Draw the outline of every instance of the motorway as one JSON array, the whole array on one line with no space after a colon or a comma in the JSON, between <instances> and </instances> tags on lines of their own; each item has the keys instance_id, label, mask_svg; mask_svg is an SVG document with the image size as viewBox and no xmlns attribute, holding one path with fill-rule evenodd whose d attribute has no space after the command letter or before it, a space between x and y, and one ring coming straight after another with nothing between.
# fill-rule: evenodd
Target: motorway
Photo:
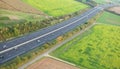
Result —
<instances>
[{"instance_id":1,"label":"motorway","mask_svg":"<svg viewBox=\"0 0 120 69\"><path fill-rule=\"evenodd\" d=\"M98 6L93 8L78 16L72 18L61 23L57 24L53 26L48 27L37 31L31 34L30 34L14 39L4 42L1 42L0 45L0 64L1 64L10 60L16 57L29 51L39 46L41 46L47 42L48 42L54 39L63 34L64 34L69 31L77 27L77 26L81 26L79 25L83 24L98 13L102 10L106 8L114 6L112 4L108 4L106 5Z\"/></svg>"}]
</instances>

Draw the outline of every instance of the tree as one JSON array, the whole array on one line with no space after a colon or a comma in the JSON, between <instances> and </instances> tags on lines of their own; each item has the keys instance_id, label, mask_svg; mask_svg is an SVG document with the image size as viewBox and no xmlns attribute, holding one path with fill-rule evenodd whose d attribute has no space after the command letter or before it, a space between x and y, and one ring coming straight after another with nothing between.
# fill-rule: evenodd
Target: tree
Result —
<instances>
[{"instance_id":1,"label":"tree","mask_svg":"<svg viewBox=\"0 0 120 69\"><path fill-rule=\"evenodd\" d=\"M0 28L0 40L6 41L6 39L4 38L2 30Z\"/></svg>"}]
</instances>

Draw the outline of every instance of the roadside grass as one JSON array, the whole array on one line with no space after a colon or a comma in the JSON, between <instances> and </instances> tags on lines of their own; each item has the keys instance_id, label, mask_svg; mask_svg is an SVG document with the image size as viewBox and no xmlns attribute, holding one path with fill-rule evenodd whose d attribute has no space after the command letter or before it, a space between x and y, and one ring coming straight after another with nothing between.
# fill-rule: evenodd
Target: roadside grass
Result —
<instances>
[{"instance_id":1,"label":"roadside grass","mask_svg":"<svg viewBox=\"0 0 120 69\"><path fill-rule=\"evenodd\" d=\"M99 23L108 24L116 25L120 25L120 16L119 16L115 14L113 14L109 12L102 12L104 13L99 17L101 18L97 18L99 19L95 22Z\"/></svg>"},{"instance_id":2,"label":"roadside grass","mask_svg":"<svg viewBox=\"0 0 120 69\"><path fill-rule=\"evenodd\" d=\"M9 25L9 27L16 24L21 24L26 22L26 20L22 19L18 20L0 20L0 28L8 27Z\"/></svg>"},{"instance_id":3,"label":"roadside grass","mask_svg":"<svg viewBox=\"0 0 120 69\"><path fill-rule=\"evenodd\" d=\"M25 23L27 21L39 21L45 19L45 16L38 15L36 14L24 13L15 11L11 11L2 9L0 9L0 28L12 25L20 23Z\"/></svg>"},{"instance_id":4,"label":"roadside grass","mask_svg":"<svg viewBox=\"0 0 120 69\"><path fill-rule=\"evenodd\" d=\"M74 0L22 0L22 1L31 5L41 11L42 11L51 16L62 16L63 15L72 13L83 9L87 8L88 6L84 4Z\"/></svg>"},{"instance_id":5,"label":"roadside grass","mask_svg":"<svg viewBox=\"0 0 120 69\"><path fill-rule=\"evenodd\" d=\"M85 68L94 69L118 69L120 68L119 64L120 60L120 54L119 56L120 50L119 52L120 46L120 42L119 44L120 39L120 35L119 37L120 31L120 27L118 26L108 25L104 24L100 24L98 25L97 25L90 29L89 32L90 32L92 33L88 33L88 31L81 35L70 41L62 46L51 53L51 55L62 59L68 61L77 65L78 66L87 67Z\"/></svg>"}]
</instances>

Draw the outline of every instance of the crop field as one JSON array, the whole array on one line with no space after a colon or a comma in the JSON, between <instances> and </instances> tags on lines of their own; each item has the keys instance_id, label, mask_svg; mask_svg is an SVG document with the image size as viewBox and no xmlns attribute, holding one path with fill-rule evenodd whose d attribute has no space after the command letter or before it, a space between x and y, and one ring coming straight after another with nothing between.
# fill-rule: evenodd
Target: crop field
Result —
<instances>
[{"instance_id":1,"label":"crop field","mask_svg":"<svg viewBox=\"0 0 120 69\"><path fill-rule=\"evenodd\" d=\"M114 11L112 12L116 13L120 15L120 6L118 7L114 7L109 9L109 11Z\"/></svg>"},{"instance_id":2,"label":"crop field","mask_svg":"<svg viewBox=\"0 0 120 69\"><path fill-rule=\"evenodd\" d=\"M46 15L44 13L36 9L29 5L24 3L20 0L0 0L0 8L14 11L18 11L22 12L31 13L42 15Z\"/></svg>"},{"instance_id":3,"label":"crop field","mask_svg":"<svg viewBox=\"0 0 120 69\"><path fill-rule=\"evenodd\" d=\"M120 16L107 12L104 12L102 15L97 21L99 23L111 24L116 25L120 25Z\"/></svg>"},{"instance_id":4,"label":"crop field","mask_svg":"<svg viewBox=\"0 0 120 69\"><path fill-rule=\"evenodd\" d=\"M60 61L58 61L54 59L46 57L37 62L27 67L26 69L79 69L79 68L66 64Z\"/></svg>"},{"instance_id":5,"label":"crop field","mask_svg":"<svg viewBox=\"0 0 120 69\"><path fill-rule=\"evenodd\" d=\"M3 27L12 25L20 23L24 23L26 21L33 21L45 19L45 16L41 15L34 14L26 13L19 12L13 11L8 10L0 9L0 28Z\"/></svg>"},{"instance_id":6,"label":"crop field","mask_svg":"<svg viewBox=\"0 0 120 69\"><path fill-rule=\"evenodd\" d=\"M103 24L99 24L95 26L86 32L72 40L62 46L51 53L51 55L53 55L54 56L70 62L76 64L78 66L87 67L85 68L92 69L120 69L120 50L119 52L120 48L120 26L111 25Z\"/></svg>"},{"instance_id":7,"label":"crop field","mask_svg":"<svg viewBox=\"0 0 120 69\"><path fill-rule=\"evenodd\" d=\"M42 11L51 16L59 16L72 13L76 11L77 11L87 8L88 6L84 4L74 0L22 0L22 1L27 3L40 10L41 11Z\"/></svg>"},{"instance_id":8,"label":"crop field","mask_svg":"<svg viewBox=\"0 0 120 69\"><path fill-rule=\"evenodd\" d=\"M0 16L6 16L10 18L11 20L14 19L12 20L23 19L29 20L34 19L38 19L45 18L45 16L43 15L39 15L35 14L27 13L20 12L7 10L1 9L0 10Z\"/></svg>"}]
</instances>

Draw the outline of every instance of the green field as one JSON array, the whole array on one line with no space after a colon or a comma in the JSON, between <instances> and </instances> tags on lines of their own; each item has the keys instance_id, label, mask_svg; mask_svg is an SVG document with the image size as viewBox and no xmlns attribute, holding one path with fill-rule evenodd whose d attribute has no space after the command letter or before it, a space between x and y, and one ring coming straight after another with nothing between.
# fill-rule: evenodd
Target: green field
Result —
<instances>
[{"instance_id":1,"label":"green field","mask_svg":"<svg viewBox=\"0 0 120 69\"><path fill-rule=\"evenodd\" d=\"M92 28L87 32L81 35L70 41L54 51L51 55L73 63L77 65L78 66L87 67L85 68L92 69L120 69L120 50L119 52L120 48L120 27L118 26L109 25L103 24L99 24L101 25L97 25Z\"/></svg>"},{"instance_id":2,"label":"green field","mask_svg":"<svg viewBox=\"0 0 120 69\"><path fill-rule=\"evenodd\" d=\"M37 19L37 20L42 18L46 18L44 16L35 14L27 13L20 12L16 11L12 11L1 9L0 10L0 16L6 16L13 17L17 19L24 19L29 20L33 20Z\"/></svg>"},{"instance_id":3,"label":"green field","mask_svg":"<svg viewBox=\"0 0 120 69\"><path fill-rule=\"evenodd\" d=\"M19 12L6 10L0 9L0 28L7 26L14 25L20 23L25 23L25 21L37 21L38 20L39 21L45 18L44 16L34 14L26 13Z\"/></svg>"},{"instance_id":4,"label":"green field","mask_svg":"<svg viewBox=\"0 0 120 69\"><path fill-rule=\"evenodd\" d=\"M104 12L101 16L97 21L99 23L111 24L116 25L120 25L120 16L107 12Z\"/></svg>"},{"instance_id":5,"label":"green field","mask_svg":"<svg viewBox=\"0 0 120 69\"><path fill-rule=\"evenodd\" d=\"M96 23L101 23L97 25L92 28L81 35L70 41L54 51L50 54L54 56L70 62L75 64L81 68L81 66L89 69L119 69L120 67L120 54L119 56L120 52L119 50L120 48L120 25L119 27L120 23L120 16L107 12L102 12L104 13L100 16L101 17L97 19Z\"/></svg>"},{"instance_id":6,"label":"green field","mask_svg":"<svg viewBox=\"0 0 120 69\"><path fill-rule=\"evenodd\" d=\"M41 11L42 11L51 16L59 16L72 13L76 11L77 11L87 8L88 6L84 4L74 0L22 0L22 1L27 3L40 10Z\"/></svg>"}]
</instances>

